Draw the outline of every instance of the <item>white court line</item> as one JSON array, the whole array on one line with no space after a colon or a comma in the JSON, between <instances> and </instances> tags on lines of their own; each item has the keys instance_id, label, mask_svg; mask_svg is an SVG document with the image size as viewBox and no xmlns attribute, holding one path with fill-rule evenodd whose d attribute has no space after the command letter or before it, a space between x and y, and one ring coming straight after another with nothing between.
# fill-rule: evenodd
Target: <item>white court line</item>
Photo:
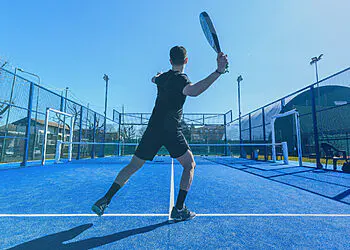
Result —
<instances>
[{"instance_id":1,"label":"white court line","mask_svg":"<svg viewBox=\"0 0 350 250\"><path fill-rule=\"evenodd\" d=\"M98 215L94 214L0 214L0 217L98 217ZM104 214L103 217L166 217L169 215L167 214Z\"/></svg>"},{"instance_id":2,"label":"white court line","mask_svg":"<svg viewBox=\"0 0 350 250\"><path fill-rule=\"evenodd\" d=\"M174 159L172 159L171 169L171 173L170 190L170 194L169 211L168 218L169 220L171 219L170 215L171 217L171 212L174 205Z\"/></svg>"},{"instance_id":3,"label":"white court line","mask_svg":"<svg viewBox=\"0 0 350 250\"><path fill-rule=\"evenodd\" d=\"M350 214L197 214L197 216L202 217L350 217Z\"/></svg>"},{"instance_id":4,"label":"white court line","mask_svg":"<svg viewBox=\"0 0 350 250\"><path fill-rule=\"evenodd\" d=\"M197 214L198 217L350 217L350 214L240 214ZM0 214L0 217L97 217L97 214ZM168 217L170 214L105 214L101 217Z\"/></svg>"}]
</instances>

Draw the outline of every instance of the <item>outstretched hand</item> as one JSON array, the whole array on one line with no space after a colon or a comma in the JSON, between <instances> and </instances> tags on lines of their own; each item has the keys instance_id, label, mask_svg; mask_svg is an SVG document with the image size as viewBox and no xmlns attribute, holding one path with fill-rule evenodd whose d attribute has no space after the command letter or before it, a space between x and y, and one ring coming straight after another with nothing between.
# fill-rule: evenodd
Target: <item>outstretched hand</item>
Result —
<instances>
[{"instance_id":1,"label":"outstretched hand","mask_svg":"<svg viewBox=\"0 0 350 250\"><path fill-rule=\"evenodd\" d=\"M218 53L217 60L217 71L221 73L225 73L227 69L228 65L228 63L227 54L226 56L223 52L219 52L221 53Z\"/></svg>"}]
</instances>

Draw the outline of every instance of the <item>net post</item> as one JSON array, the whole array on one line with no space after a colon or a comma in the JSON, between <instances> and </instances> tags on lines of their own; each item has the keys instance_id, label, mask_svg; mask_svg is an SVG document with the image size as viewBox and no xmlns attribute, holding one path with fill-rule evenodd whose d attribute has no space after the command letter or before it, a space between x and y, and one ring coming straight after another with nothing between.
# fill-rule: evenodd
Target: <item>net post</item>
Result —
<instances>
[{"instance_id":1,"label":"net post","mask_svg":"<svg viewBox=\"0 0 350 250\"><path fill-rule=\"evenodd\" d=\"M41 165L44 165L46 160L46 156L47 142L48 125L49 116L50 110L50 108L47 108L46 111L45 121L44 134L44 139L42 147L42 156Z\"/></svg>"},{"instance_id":2,"label":"net post","mask_svg":"<svg viewBox=\"0 0 350 250\"><path fill-rule=\"evenodd\" d=\"M56 164L59 163L61 154L62 142L63 141L59 140L58 139L56 147L55 162Z\"/></svg>"},{"instance_id":3,"label":"net post","mask_svg":"<svg viewBox=\"0 0 350 250\"><path fill-rule=\"evenodd\" d=\"M288 165L289 164L288 153L288 146L287 142L282 142L282 147L284 162L284 164Z\"/></svg>"}]
</instances>

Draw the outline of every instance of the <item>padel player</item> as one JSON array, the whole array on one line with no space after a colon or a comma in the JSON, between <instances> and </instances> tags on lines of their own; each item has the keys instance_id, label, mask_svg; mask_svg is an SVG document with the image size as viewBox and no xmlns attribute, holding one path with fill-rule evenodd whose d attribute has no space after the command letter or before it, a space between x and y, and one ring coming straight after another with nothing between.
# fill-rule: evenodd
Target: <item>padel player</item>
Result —
<instances>
[{"instance_id":1,"label":"padel player","mask_svg":"<svg viewBox=\"0 0 350 250\"><path fill-rule=\"evenodd\" d=\"M170 62L173 68L165 73L159 73L152 78L152 82L156 84L158 90L156 102L146 130L129 164L122 169L117 176L114 182L106 194L93 205L92 209L97 215L101 216L110 203L112 198L119 189L124 186L131 176L144 165L146 160L152 161L160 148L164 145L172 157L177 159L183 167L183 171L180 184L180 189L177 199L176 204L173 208L171 214L172 219L178 221L186 220L194 218L196 214L187 209L184 203L192 182L196 165L193 155L185 138L181 130L180 122L182 115L184 104L187 96L198 96L206 90L223 74L228 63L227 56L220 52L217 57L217 69L206 78L194 84L192 84L184 72L185 66L188 62L187 53L185 48L181 46L175 46L170 51Z\"/></svg>"}]
</instances>

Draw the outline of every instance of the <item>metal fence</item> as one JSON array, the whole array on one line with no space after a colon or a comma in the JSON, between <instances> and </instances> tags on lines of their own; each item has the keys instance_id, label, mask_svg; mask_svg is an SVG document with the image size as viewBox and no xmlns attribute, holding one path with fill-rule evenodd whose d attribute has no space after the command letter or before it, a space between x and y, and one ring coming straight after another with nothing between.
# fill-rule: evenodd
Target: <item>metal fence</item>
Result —
<instances>
[{"instance_id":1,"label":"metal fence","mask_svg":"<svg viewBox=\"0 0 350 250\"><path fill-rule=\"evenodd\" d=\"M227 143L226 128L227 123L232 121L232 110L224 114L212 113L186 113L182 115L181 125L183 133L189 143ZM120 113L114 109L113 114L113 118L115 122L120 122L121 125L120 130L120 141L127 143L138 143L142 136L148 124L151 114L152 113Z\"/></svg>"},{"instance_id":2,"label":"metal fence","mask_svg":"<svg viewBox=\"0 0 350 250\"><path fill-rule=\"evenodd\" d=\"M117 140L120 127L120 123L106 117L106 124L105 121L105 116L50 90L5 69L1 68L0 71L0 163L7 162L21 162L21 166L26 166L28 161L40 160L42 156L42 148L45 118L46 109L51 108L68 113L73 114L75 118L74 127L69 129L64 117L55 116L50 118L47 150L47 158L52 158L54 157L57 140L67 141L69 134L68 130L73 129L73 141L78 142L111 142ZM74 151L74 157L78 158L109 154L104 147L93 147L87 151L77 145Z\"/></svg>"},{"instance_id":3,"label":"metal fence","mask_svg":"<svg viewBox=\"0 0 350 250\"><path fill-rule=\"evenodd\" d=\"M295 92L246 114L241 117L241 130L239 117L228 124L227 129L228 142L236 142L241 140L244 143L252 143L261 142L266 143L271 142L271 122L273 116L295 109L299 112L300 119L303 155L311 162L315 162L321 168L321 158L325 158L325 153L322 147L322 143L328 143L338 149L347 151L348 156L350 152L350 68L347 68L318 82L305 87ZM285 117L276 120L275 129L277 141L287 141L290 155L297 156L297 149L296 134L293 117Z\"/></svg>"},{"instance_id":4,"label":"metal fence","mask_svg":"<svg viewBox=\"0 0 350 250\"><path fill-rule=\"evenodd\" d=\"M242 116L233 120L231 111L224 114L183 114L181 125L185 136L189 143L270 143L271 139L271 121L273 116L295 109L299 112L300 119L303 155L320 166L320 159L326 155L322 148L322 143L328 143L341 150L346 150L350 155L350 67L315 83L310 85ZM24 167L28 161L41 160L42 152L43 134L46 108L52 108L74 115L75 121L73 129L75 142L113 142L138 143L146 128L151 115L150 113L120 113L114 109L112 120L80 104L5 69L0 68L0 163L7 162L20 162ZM275 129L277 141L287 141L290 155L297 155L296 133L292 117L285 117L276 120ZM48 139L47 158L54 157L57 140L67 141L69 136L67 124L64 117L53 117L49 126L50 133ZM74 151L74 158L102 156L116 153L102 146L93 146L86 149L76 144Z\"/></svg>"},{"instance_id":5,"label":"metal fence","mask_svg":"<svg viewBox=\"0 0 350 250\"><path fill-rule=\"evenodd\" d=\"M227 143L226 127L227 123L232 121L232 110L224 114L214 113L185 113L182 115L181 124L182 131L188 143L192 145L201 145L220 144ZM134 154L135 147L142 137L142 136L146 129L152 113L120 113L114 109L113 116L114 121L121 123L119 136L119 141L121 142L120 153L122 155ZM207 153L215 153L215 147L203 147ZM168 154L167 150L163 147L159 150L158 154ZM222 147L223 151L223 154L227 154L225 147ZM196 153L200 147L196 147L197 149ZM135 145L129 145L134 143Z\"/></svg>"}]
</instances>

